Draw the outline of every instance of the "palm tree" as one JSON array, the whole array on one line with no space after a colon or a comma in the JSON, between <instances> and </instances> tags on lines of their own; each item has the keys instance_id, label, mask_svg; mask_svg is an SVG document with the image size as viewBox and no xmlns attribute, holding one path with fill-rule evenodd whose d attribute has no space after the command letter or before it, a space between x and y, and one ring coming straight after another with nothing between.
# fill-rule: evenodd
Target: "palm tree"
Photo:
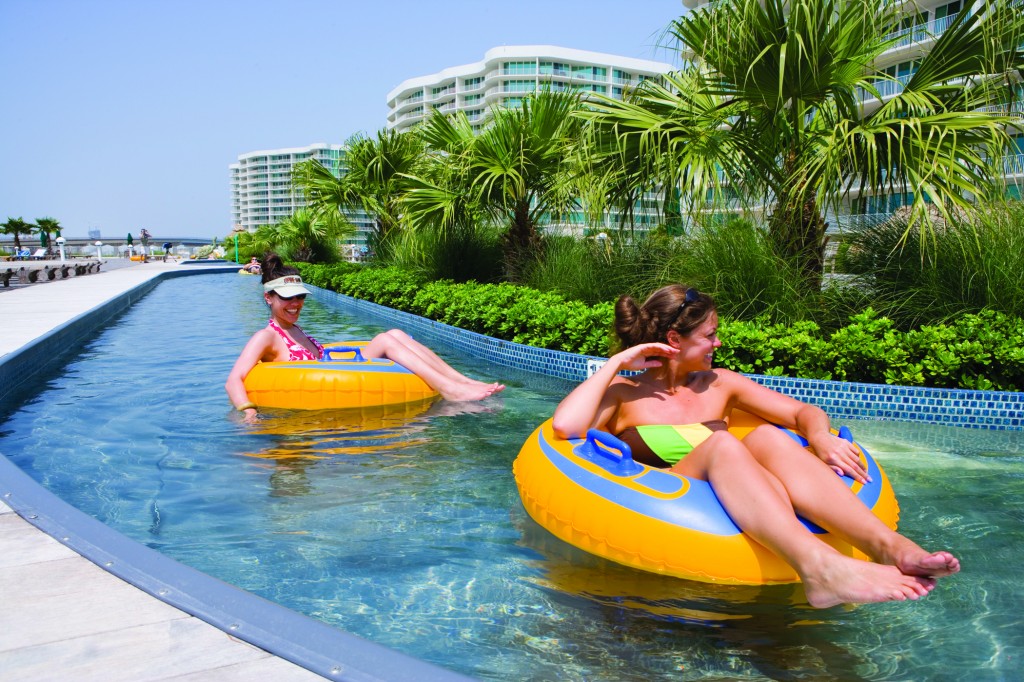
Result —
<instances>
[{"instance_id":1,"label":"palm tree","mask_svg":"<svg viewBox=\"0 0 1024 682\"><path fill-rule=\"evenodd\" d=\"M259 228L253 237L253 246L260 251L279 250L286 259L307 262L337 262L339 258L339 241L355 230L338 212L322 215L309 208L303 208L298 210L291 216L273 225L265 225Z\"/></svg>"},{"instance_id":2,"label":"palm tree","mask_svg":"<svg viewBox=\"0 0 1024 682\"><path fill-rule=\"evenodd\" d=\"M35 232L36 226L23 220L21 217L15 218L8 217L7 221L0 225L0 230L5 234L11 234L14 238L14 245L15 253L21 250L20 234L30 235Z\"/></svg>"},{"instance_id":3,"label":"palm tree","mask_svg":"<svg viewBox=\"0 0 1024 682\"><path fill-rule=\"evenodd\" d=\"M809 282L817 284L822 273L826 224L822 214L858 188L863 194L912 193L910 230L917 226L923 239L930 228L929 203L946 215L954 207L967 211L972 197L997 194L1001 173L987 159L1000 157L1009 141L1005 127L1020 121L994 110L1012 96L1013 71L1024 67L1024 15L1012 0L986 0L958 16L919 62L917 70L899 93L885 101L878 86L895 79L875 66L878 56L898 43L903 3L887 0L724 0L675 20L669 31L692 56L690 64L663 85L649 83L628 102L605 100L584 114L622 154L643 154L651 175L680 187L693 208L702 206L710 194L720 202L732 196L750 207L760 204L768 210L768 227L780 253L799 258Z\"/></svg>"},{"instance_id":4,"label":"palm tree","mask_svg":"<svg viewBox=\"0 0 1024 682\"><path fill-rule=\"evenodd\" d=\"M496 224L507 226L504 239L506 267L513 272L524 255L537 248L540 240L539 226L575 205L569 180L572 147L578 140L581 122L571 115L581 107L579 96L571 93L544 90L525 98L519 108L495 108L485 128L477 134L463 112L449 118L436 111L418 133L433 153L430 157L433 165L412 179L406 203L412 221L419 222L430 216L443 216L449 221L481 211Z\"/></svg>"},{"instance_id":5,"label":"palm tree","mask_svg":"<svg viewBox=\"0 0 1024 682\"><path fill-rule=\"evenodd\" d=\"M373 137L355 136L347 141L343 160L344 170L339 178L319 162L312 160L296 166L294 181L304 192L309 206L319 215L355 207L362 207L375 221L375 238L378 248L386 249L393 232L402 226L401 200L408 175L413 174L423 155L423 145L416 135L407 135L391 130L381 130Z\"/></svg>"},{"instance_id":6,"label":"palm tree","mask_svg":"<svg viewBox=\"0 0 1024 682\"><path fill-rule=\"evenodd\" d=\"M36 224L41 232L46 235L47 252L49 253L52 249L51 244L52 246L51 234L55 232L60 236L61 227L58 220L50 217L36 219Z\"/></svg>"}]
</instances>

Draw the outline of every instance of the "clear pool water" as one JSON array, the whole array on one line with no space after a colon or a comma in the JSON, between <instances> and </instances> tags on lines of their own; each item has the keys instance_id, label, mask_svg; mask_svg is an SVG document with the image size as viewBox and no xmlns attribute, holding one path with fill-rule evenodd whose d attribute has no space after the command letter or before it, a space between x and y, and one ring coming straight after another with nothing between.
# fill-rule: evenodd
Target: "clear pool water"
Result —
<instances>
[{"instance_id":1,"label":"clear pool water","mask_svg":"<svg viewBox=\"0 0 1024 682\"><path fill-rule=\"evenodd\" d=\"M556 540L530 521L520 504L510 470L519 447L533 427L548 416L570 385L442 354L460 369L476 377L502 379L510 385L501 397L469 409L440 404L390 412L273 413L256 427L241 424L221 389L237 351L266 318L256 278L207 275L167 280L96 339L24 404L0 416L0 451L61 497L125 534L190 566L351 632L463 673L487 680L1015 680L1024 655L1024 594L1017 575L1024 560L1024 434L890 423L854 422L854 435L876 454L892 479L903 508L901 529L928 547L954 549L965 567L922 602L813 610L802 605L794 587L737 588L662 578L599 561ZM304 326L322 341L365 338L380 330L310 300L303 315Z\"/></svg>"}]
</instances>

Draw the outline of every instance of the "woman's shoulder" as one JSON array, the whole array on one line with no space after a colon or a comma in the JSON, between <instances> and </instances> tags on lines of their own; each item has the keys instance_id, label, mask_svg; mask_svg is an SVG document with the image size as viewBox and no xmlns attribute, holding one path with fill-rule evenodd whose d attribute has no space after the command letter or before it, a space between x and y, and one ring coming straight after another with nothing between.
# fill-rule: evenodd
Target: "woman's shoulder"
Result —
<instances>
[{"instance_id":1,"label":"woman's shoulder","mask_svg":"<svg viewBox=\"0 0 1024 682\"><path fill-rule=\"evenodd\" d=\"M717 392L723 392L733 395L740 394L751 386L756 386L755 382L741 374L731 370L722 368L715 368L700 373L696 376L691 377L688 382L691 388L703 387L705 389Z\"/></svg>"},{"instance_id":2,"label":"woman's shoulder","mask_svg":"<svg viewBox=\"0 0 1024 682\"><path fill-rule=\"evenodd\" d=\"M751 382L751 380L739 373L729 369L723 368L714 368L708 372L713 376L713 382L725 384L742 384Z\"/></svg>"},{"instance_id":3,"label":"woman's shoulder","mask_svg":"<svg viewBox=\"0 0 1024 682\"><path fill-rule=\"evenodd\" d=\"M257 346L265 348L273 346L276 342L278 335L268 326L260 329L253 334L250 338L248 345L253 346Z\"/></svg>"}]
</instances>

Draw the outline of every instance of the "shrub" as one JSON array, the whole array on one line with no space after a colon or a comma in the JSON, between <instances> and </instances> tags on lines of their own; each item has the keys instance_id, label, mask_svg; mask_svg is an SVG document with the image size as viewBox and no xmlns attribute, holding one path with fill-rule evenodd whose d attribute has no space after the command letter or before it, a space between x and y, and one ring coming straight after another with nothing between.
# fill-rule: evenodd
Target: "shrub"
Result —
<instances>
[{"instance_id":1,"label":"shrub","mask_svg":"<svg viewBox=\"0 0 1024 682\"><path fill-rule=\"evenodd\" d=\"M1024 319L993 311L963 315L948 325L928 325L904 331L870 307L836 330L823 328L811 320L788 325L770 321L767 315L755 320L722 320L719 331L723 344L715 356L717 365L745 373L922 386L1015 390L1024 387ZM590 305L558 295L512 284L454 283L446 280L427 282L395 268L302 265L303 275L310 283L487 335L528 345L602 357L610 354L614 313L611 301Z\"/></svg>"}]
</instances>

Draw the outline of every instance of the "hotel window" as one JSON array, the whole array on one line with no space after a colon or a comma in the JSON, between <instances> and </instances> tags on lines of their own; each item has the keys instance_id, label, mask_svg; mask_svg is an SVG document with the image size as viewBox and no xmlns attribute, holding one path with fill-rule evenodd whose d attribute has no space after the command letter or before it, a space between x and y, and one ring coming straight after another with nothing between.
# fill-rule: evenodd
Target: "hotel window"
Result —
<instances>
[{"instance_id":1,"label":"hotel window","mask_svg":"<svg viewBox=\"0 0 1024 682\"><path fill-rule=\"evenodd\" d=\"M891 76L901 79L904 83L916 72L919 67L919 61L905 61L889 67L882 71Z\"/></svg>"},{"instance_id":2,"label":"hotel window","mask_svg":"<svg viewBox=\"0 0 1024 682\"><path fill-rule=\"evenodd\" d=\"M539 73L543 75L569 76L571 72L569 66L563 63L555 62L541 61L539 67Z\"/></svg>"},{"instance_id":3,"label":"hotel window","mask_svg":"<svg viewBox=\"0 0 1024 682\"><path fill-rule=\"evenodd\" d=\"M505 80L503 92L533 92L536 88L536 83L532 80Z\"/></svg>"},{"instance_id":4,"label":"hotel window","mask_svg":"<svg viewBox=\"0 0 1024 682\"><path fill-rule=\"evenodd\" d=\"M573 77L584 78L594 80L605 80L607 73L607 69L604 67L590 66L574 66L572 70Z\"/></svg>"},{"instance_id":5,"label":"hotel window","mask_svg":"<svg viewBox=\"0 0 1024 682\"><path fill-rule=\"evenodd\" d=\"M962 8L962 4L961 0L957 0L948 4L937 7L935 11L935 16L936 20L942 19L948 17L953 18Z\"/></svg>"},{"instance_id":6,"label":"hotel window","mask_svg":"<svg viewBox=\"0 0 1024 682\"><path fill-rule=\"evenodd\" d=\"M463 103L467 105L473 104L480 101L484 95L480 94L474 94L472 95L466 95L463 100Z\"/></svg>"},{"instance_id":7,"label":"hotel window","mask_svg":"<svg viewBox=\"0 0 1024 682\"><path fill-rule=\"evenodd\" d=\"M531 75L537 73L536 63L532 61L518 61L516 62L503 62L502 69L504 74L513 75Z\"/></svg>"},{"instance_id":8,"label":"hotel window","mask_svg":"<svg viewBox=\"0 0 1024 682\"><path fill-rule=\"evenodd\" d=\"M928 15L927 11L924 11L904 17L900 22L900 29L903 30L911 29L917 27L922 27L928 23Z\"/></svg>"},{"instance_id":9,"label":"hotel window","mask_svg":"<svg viewBox=\"0 0 1024 682\"><path fill-rule=\"evenodd\" d=\"M1011 137L1010 153L1018 155L1024 154L1024 135L1015 135Z\"/></svg>"},{"instance_id":10,"label":"hotel window","mask_svg":"<svg viewBox=\"0 0 1024 682\"><path fill-rule=\"evenodd\" d=\"M464 88L469 89L474 89L482 84L485 78L481 77L477 77L469 78L463 80L463 84Z\"/></svg>"}]
</instances>

